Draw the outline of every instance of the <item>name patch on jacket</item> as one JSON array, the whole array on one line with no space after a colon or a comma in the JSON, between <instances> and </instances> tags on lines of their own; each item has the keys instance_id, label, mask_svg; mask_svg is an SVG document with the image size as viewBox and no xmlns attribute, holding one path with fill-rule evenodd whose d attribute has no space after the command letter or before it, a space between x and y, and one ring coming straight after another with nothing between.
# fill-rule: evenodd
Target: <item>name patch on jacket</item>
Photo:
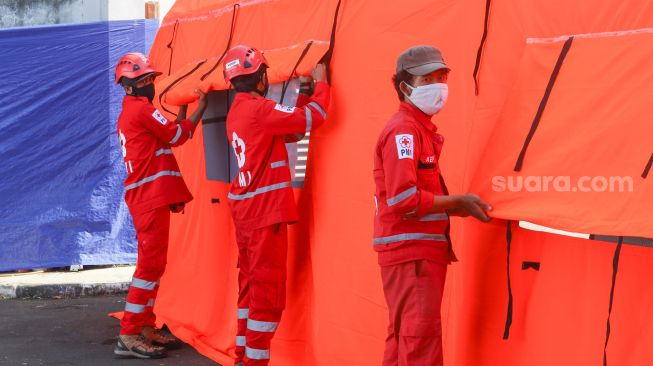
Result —
<instances>
[{"instance_id":1,"label":"name patch on jacket","mask_svg":"<svg viewBox=\"0 0 653 366\"><path fill-rule=\"evenodd\" d=\"M414 155L413 152L414 148L413 139L413 135L409 134L401 134L395 136L396 143L398 155L398 159L407 159L405 158L413 159Z\"/></svg>"},{"instance_id":2,"label":"name patch on jacket","mask_svg":"<svg viewBox=\"0 0 653 366\"><path fill-rule=\"evenodd\" d=\"M418 169L433 169L435 166L435 155L425 155L427 156L422 156L418 161Z\"/></svg>"},{"instance_id":3,"label":"name patch on jacket","mask_svg":"<svg viewBox=\"0 0 653 366\"><path fill-rule=\"evenodd\" d=\"M152 115L153 118L163 125L166 125L167 123L167 119L157 110L155 110Z\"/></svg>"},{"instance_id":4,"label":"name patch on jacket","mask_svg":"<svg viewBox=\"0 0 653 366\"><path fill-rule=\"evenodd\" d=\"M295 107L286 106L281 104L276 104L275 109L281 112L288 113L293 113L295 109Z\"/></svg>"}]
</instances>

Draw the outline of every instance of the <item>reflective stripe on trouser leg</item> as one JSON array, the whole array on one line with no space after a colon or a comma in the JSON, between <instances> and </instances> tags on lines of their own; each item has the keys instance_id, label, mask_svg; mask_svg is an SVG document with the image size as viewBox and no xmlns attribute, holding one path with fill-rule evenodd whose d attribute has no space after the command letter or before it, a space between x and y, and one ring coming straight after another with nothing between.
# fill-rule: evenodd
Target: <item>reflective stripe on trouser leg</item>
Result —
<instances>
[{"instance_id":1,"label":"reflective stripe on trouser leg","mask_svg":"<svg viewBox=\"0 0 653 366\"><path fill-rule=\"evenodd\" d=\"M154 327L156 322L156 317L154 313L154 307L156 298L158 294L159 286L160 281L156 281L156 284L150 294L150 297L146 305L145 312L143 320L143 326L150 326Z\"/></svg>"},{"instance_id":2,"label":"reflective stripe on trouser leg","mask_svg":"<svg viewBox=\"0 0 653 366\"><path fill-rule=\"evenodd\" d=\"M268 364L270 356L270 347L271 341L278 327L285 304L285 292L287 249L287 228L286 224L281 224L263 228L252 231L248 240L249 278L249 315L247 323L246 342L246 348L244 362L245 366L262 366Z\"/></svg>"},{"instance_id":3,"label":"reflective stripe on trouser leg","mask_svg":"<svg viewBox=\"0 0 653 366\"><path fill-rule=\"evenodd\" d=\"M246 345L246 336L237 336L236 339L236 346L239 347L245 347Z\"/></svg>"},{"instance_id":4,"label":"reflective stripe on trouser leg","mask_svg":"<svg viewBox=\"0 0 653 366\"><path fill-rule=\"evenodd\" d=\"M236 345L235 349L236 357L235 359L236 365L244 365L243 361L245 356L246 336L247 321L249 314L249 290L248 277L249 269L247 255L247 240L237 236L237 241L239 250L238 265L239 269L238 276L238 284L239 290L238 297L237 322Z\"/></svg>"},{"instance_id":5,"label":"reflective stripe on trouser leg","mask_svg":"<svg viewBox=\"0 0 653 366\"><path fill-rule=\"evenodd\" d=\"M159 208L132 216L138 239L138 255L136 268L126 301L125 312L121 321L121 335L132 335L139 334L143 326L155 324L155 316L152 310L158 289L158 282L165 271L169 233L170 211L168 206Z\"/></svg>"},{"instance_id":6,"label":"reflective stripe on trouser leg","mask_svg":"<svg viewBox=\"0 0 653 366\"><path fill-rule=\"evenodd\" d=\"M268 350L263 350L246 347L245 352L247 359L254 360L269 360L270 356L270 351Z\"/></svg>"},{"instance_id":7,"label":"reflective stripe on trouser leg","mask_svg":"<svg viewBox=\"0 0 653 366\"><path fill-rule=\"evenodd\" d=\"M247 319L249 313L249 309L245 308L238 308L238 315L237 313L238 320L238 324L236 340L236 362L242 361L245 354L246 339L246 335Z\"/></svg>"}]
</instances>

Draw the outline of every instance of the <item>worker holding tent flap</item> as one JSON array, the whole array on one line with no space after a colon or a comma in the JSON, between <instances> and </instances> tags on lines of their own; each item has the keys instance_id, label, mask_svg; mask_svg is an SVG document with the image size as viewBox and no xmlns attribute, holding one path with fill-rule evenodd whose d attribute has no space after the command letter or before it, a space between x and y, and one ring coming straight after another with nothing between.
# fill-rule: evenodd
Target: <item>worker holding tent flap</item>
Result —
<instances>
[{"instance_id":1,"label":"worker holding tent flap","mask_svg":"<svg viewBox=\"0 0 653 366\"><path fill-rule=\"evenodd\" d=\"M299 220L292 188L288 156L284 142L300 140L324 123L329 102L330 90L325 78L325 65L319 65L313 70L314 91L310 78L301 77L300 92L296 107L285 106L264 98L268 89L267 69L269 65L262 52L249 46L239 45L228 51L224 60L224 77L237 92L227 117L227 134L235 153L239 169L231 187L228 197L236 230L236 237L239 250L239 275L238 328L236 340L236 365L268 365L270 357L270 342L279 324L286 300L287 225Z\"/></svg>"},{"instance_id":2,"label":"worker holding tent flap","mask_svg":"<svg viewBox=\"0 0 653 366\"><path fill-rule=\"evenodd\" d=\"M116 84L121 84L126 92L118 122L118 132L127 176L125 182L125 200L132 216L137 235L138 245L137 265L127 297L119 338L114 351L115 355L142 358L160 358L166 356L166 348L172 349L180 346L180 341L173 336L156 328L153 310L160 279L165 271L167 256L170 219L171 212L181 212L186 203L193 198L186 186L171 148L182 144L191 138L207 106L206 95L199 91L199 105L193 114L186 120L187 105L180 107L177 121L169 121L151 104L155 94L154 79L162 73L158 73L145 55L138 53L128 53L120 59L116 67Z\"/></svg>"},{"instance_id":3,"label":"worker holding tent flap","mask_svg":"<svg viewBox=\"0 0 653 366\"><path fill-rule=\"evenodd\" d=\"M449 195L439 168L439 159L444 139L430 119L445 105L448 94L447 78L450 70L438 49L430 46L415 46L399 55L393 82L400 101L399 111L393 115L380 134L375 150L373 171L376 188L375 198L376 210L373 241L380 265L385 296L388 304L390 321L383 362L383 366L432 366L443 365L442 337L440 309L448 263L456 260L449 237L449 215L472 216L485 222L490 220L486 212L492 208L475 195Z\"/></svg>"}]
</instances>

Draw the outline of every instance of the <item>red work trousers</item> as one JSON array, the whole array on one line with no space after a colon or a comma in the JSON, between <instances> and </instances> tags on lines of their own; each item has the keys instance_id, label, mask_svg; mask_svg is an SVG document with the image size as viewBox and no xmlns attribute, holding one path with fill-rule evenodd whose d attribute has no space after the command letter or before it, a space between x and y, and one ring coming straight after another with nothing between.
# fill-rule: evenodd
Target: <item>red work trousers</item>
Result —
<instances>
[{"instance_id":1,"label":"red work trousers","mask_svg":"<svg viewBox=\"0 0 653 366\"><path fill-rule=\"evenodd\" d=\"M159 281L165 270L167 259L170 219L170 209L167 205L141 214L132 215L134 225L137 233L138 249L137 265L128 294L124 313L122 321L120 334L125 335L139 334L143 326L154 326L156 318L153 311L154 303L159 286Z\"/></svg>"},{"instance_id":2,"label":"red work trousers","mask_svg":"<svg viewBox=\"0 0 653 366\"><path fill-rule=\"evenodd\" d=\"M381 271L385 295L389 310L390 321L383 362L382 366L442 366L443 362L441 319L440 311L446 274L446 264L425 260L417 260L398 264L381 267Z\"/></svg>"},{"instance_id":3,"label":"red work trousers","mask_svg":"<svg viewBox=\"0 0 653 366\"><path fill-rule=\"evenodd\" d=\"M238 330L236 340L236 365L256 366L268 365L270 357L270 346L271 340L279 324L285 305L286 287L287 251L287 224L282 223L250 231L237 229L237 240L239 251L239 288L238 311Z\"/></svg>"}]
</instances>

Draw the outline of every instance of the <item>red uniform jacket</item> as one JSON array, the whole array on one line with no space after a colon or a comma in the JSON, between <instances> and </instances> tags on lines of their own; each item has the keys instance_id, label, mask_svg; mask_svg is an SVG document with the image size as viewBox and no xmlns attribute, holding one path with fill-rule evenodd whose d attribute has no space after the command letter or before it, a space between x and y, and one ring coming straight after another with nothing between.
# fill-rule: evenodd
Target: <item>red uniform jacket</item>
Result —
<instances>
[{"instance_id":1,"label":"red uniform jacket","mask_svg":"<svg viewBox=\"0 0 653 366\"><path fill-rule=\"evenodd\" d=\"M374 248L379 254L379 265L391 265L413 260L424 259L447 262L448 258L448 239L447 234L449 219L445 212L429 213L436 195L444 195L446 191L441 178L438 161L444 140L428 116L412 105L405 103L401 103L399 110L390 120L381 132L376 146L374 160L374 176L376 187L375 199L376 209L374 232Z\"/></svg>"},{"instance_id":2,"label":"red uniform jacket","mask_svg":"<svg viewBox=\"0 0 653 366\"><path fill-rule=\"evenodd\" d=\"M237 228L252 230L277 223L297 221L298 217L291 185L291 179L285 142L291 140L296 142L324 123L329 102L330 89L327 83L318 82L312 97L304 102L298 101L298 107L287 107L270 100L247 93L237 93L227 118L227 135L230 140L238 161L239 171L233 182L228 196L234 222ZM308 102L304 107L300 104Z\"/></svg>"},{"instance_id":3,"label":"red uniform jacket","mask_svg":"<svg viewBox=\"0 0 653 366\"><path fill-rule=\"evenodd\" d=\"M127 175L125 182L125 200L133 215L175 203L189 202L192 197L181 175L177 162L173 155L171 147L181 145L191 137L194 130L194 124L189 120L177 121L169 121L144 97L125 96L122 110L118 122L118 134L121 144Z\"/></svg>"}]
</instances>

